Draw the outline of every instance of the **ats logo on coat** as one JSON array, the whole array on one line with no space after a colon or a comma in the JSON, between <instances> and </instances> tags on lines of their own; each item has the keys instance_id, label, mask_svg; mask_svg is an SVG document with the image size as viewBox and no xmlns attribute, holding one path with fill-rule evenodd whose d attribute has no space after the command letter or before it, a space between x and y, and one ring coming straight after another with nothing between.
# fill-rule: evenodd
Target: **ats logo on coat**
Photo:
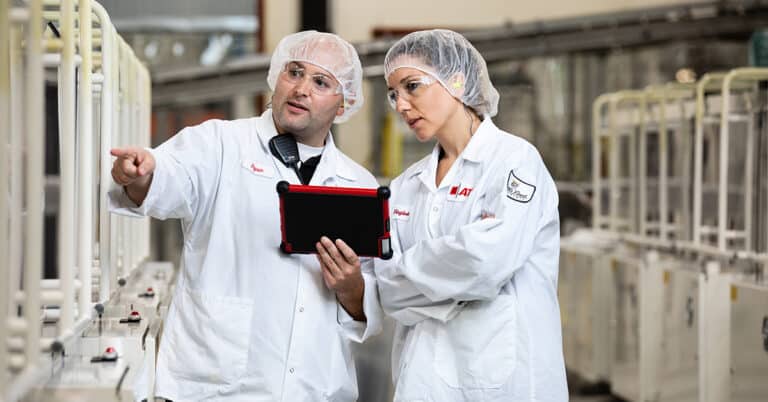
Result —
<instances>
[{"instance_id":1,"label":"ats logo on coat","mask_svg":"<svg viewBox=\"0 0 768 402\"><path fill-rule=\"evenodd\" d=\"M454 186L450 187L447 199L450 201L464 201L468 199L473 190L473 188L469 186L463 186L461 184Z\"/></svg>"}]
</instances>

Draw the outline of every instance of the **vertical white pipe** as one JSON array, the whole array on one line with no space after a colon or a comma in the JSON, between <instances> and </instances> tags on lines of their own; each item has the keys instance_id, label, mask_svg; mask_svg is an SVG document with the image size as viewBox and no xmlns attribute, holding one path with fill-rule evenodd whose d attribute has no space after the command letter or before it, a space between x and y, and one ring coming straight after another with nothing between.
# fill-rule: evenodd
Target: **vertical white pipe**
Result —
<instances>
[{"instance_id":1,"label":"vertical white pipe","mask_svg":"<svg viewBox=\"0 0 768 402\"><path fill-rule=\"evenodd\" d=\"M75 244L75 147L76 113L75 109L76 95L74 20L74 7L73 0L61 0L61 29L63 46L60 72L61 81L59 84L62 92L61 103L59 107L61 116L60 137L60 147L61 151L60 162L60 198L58 248L58 264L63 296L61 309L60 328L66 332L74 326L74 310L75 292L73 283L74 279L74 270L76 262L74 250Z\"/></svg>"},{"instance_id":2,"label":"vertical white pipe","mask_svg":"<svg viewBox=\"0 0 768 402\"><path fill-rule=\"evenodd\" d=\"M80 108L79 121L79 164L78 175L79 179L78 204L79 219L78 232L78 264L80 271L80 279L82 284L79 296L79 311L81 319L90 313L91 305L93 252L92 223L93 207L92 203L93 185L93 166L92 162L93 148L92 142L93 138L92 95L92 27L91 0L79 0L79 22L81 65L80 70L79 95Z\"/></svg>"},{"instance_id":3,"label":"vertical white pipe","mask_svg":"<svg viewBox=\"0 0 768 402\"><path fill-rule=\"evenodd\" d=\"M125 49L122 43L122 38L117 39L120 55L120 124L119 128L120 138L119 144L122 146L131 145L130 140L130 134L127 125L128 116L127 97L127 72L126 63L127 57ZM120 216L119 220L117 240L118 254L118 267L119 265L118 277L125 277L128 260L127 251L129 247L127 233L128 219Z\"/></svg>"},{"instance_id":4,"label":"vertical white pipe","mask_svg":"<svg viewBox=\"0 0 768 402\"><path fill-rule=\"evenodd\" d=\"M703 188L703 132L705 109L705 95L707 86L714 76L710 74L705 74L696 86L695 123L694 154L693 200L693 214L692 218L693 224L693 244L697 246L701 245L702 208Z\"/></svg>"},{"instance_id":5,"label":"vertical white pipe","mask_svg":"<svg viewBox=\"0 0 768 402\"><path fill-rule=\"evenodd\" d=\"M120 76L119 72L121 56L117 33L114 27L112 27L111 43L113 57L111 83L112 81L112 100L114 117L112 120L112 129L109 133L112 144L118 146L123 145L120 135L122 106L120 100ZM119 230L122 218L116 215L110 214L109 244L110 252L110 286L114 286L117 282L120 267L119 262Z\"/></svg>"},{"instance_id":6,"label":"vertical white pipe","mask_svg":"<svg viewBox=\"0 0 768 402\"><path fill-rule=\"evenodd\" d=\"M10 44L14 44L9 53L10 64L11 92L16 95L16 102L11 102L10 109L12 118L10 122L11 129L10 148L9 146L11 172L10 185L10 222L9 233L23 234L23 212L22 199L23 183L22 144L24 139L23 112L27 96L24 84L23 59L20 46L21 42L21 35L19 27L11 27L10 34ZM3 291L13 294L20 289L23 247L23 235L9 237L9 282ZM15 307L15 303L11 303L11 307Z\"/></svg>"},{"instance_id":7,"label":"vertical white pipe","mask_svg":"<svg viewBox=\"0 0 768 402\"><path fill-rule=\"evenodd\" d=\"M629 145L628 148L629 168L626 187L628 191L628 210L627 219L628 223L627 232L636 232L638 225L637 212L637 186L636 179L638 175L637 168L637 132L632 132L628 140ZM645 107L642 95L636 106L640 113L634 113L635 121L638 127L637 130L641 132L645 131L644 116L642 112Z\"/></svg>"},{"instance_id":8,"label":"vertical white pipe","mask_svg":"<svg viewBox=\"0 0 768 402\"><path fill-rule=\"evenodd\" d=\"M592 206L592 226L594 230L600 229L600 223L602 202L601 175L601 148L602 126L602 119L601 112L607 97L605 94L600 96L593 102L592 119L592 185L593 189Z\"/></svg>"},{"instance_id":9,"label":"vertical white pipe","mask_svg":"<svg viewBox=\"0 0 768 402\"><path fill-rule=\"evenodd\" d=\"M720 251L726 251L727 241L726 235L728 214L727 209L729 188L728 184L729 142L730 91L731 83L733 76L731 71L723 80L721 98L721 119L719 136L720 142L719 146L718 193L718 229L717 233L718 243L718 247Z\"/></svg>"},{"instance_id":10,"label":"vertical white pipe","mask_svg":"<svg viewBox=\"0 0 768 402\"><path fill-rule=\"evenodd\" d=\"M639 130L638 149L639 168L638 180L639 204L638 208L639 212L639 231L640 236L647 236L648 210L647 211L648 199L647 160L648 150L647 136L648 138L647 127ZM643 114L652 112L652 106L646 103L645 107L640 109Z\"/></svg>"},{"instance_id":11,"label":"vertical white pipe","mask_svg":"<svg viewBox=\"0 0 768 402\"><path fill-rule=\"evenodd\" d=\"M659 225L659 237L663 240L667 240L668 222L668 138L666 109L668 100L667 91L665 88L661 93L661 98L659 104L659 154L658 183Z\"/></svg>"},{"instance_id":12,"label":"vertical white pipe","mask_svg":"<svg viewBox=\"0 0 768 402\"><path fill-rule=\"evenodd\" d=\"M681 181L679 187L682 201L681 205L682 221L679 225L679 232L683 240L687 241L691 241L691 229L692 225L691 216L689 208L691 195L689 190L691 184L690 159L686 159L692 157L690 142L688 117L686 106L686 102L682 97L679 100L680 126L679 131L680 147Z\"/></svg>"},{"instance_id":13,"label":"vertical white pipe","mask_svg":"<svg viewBox=\"0 0 768 402\"><path fill-rule=\"evenodd\" d=\"M619 164L618 156L619 140L616 120L617 104L617 98L612 98L608 106L609 134L609 162L608 166L609 174L609 214L610 230L616 232L618 229L618 202L620 197L618 164Z\"/></svg>"},{"instance_id":14,"label":"vertical white pipe","mask_svg":"<svg viewBox=\"0 0 768 402\"><path fill-rule=\"evenodd\" d=\"M756 151L755 140L755 128L753 111L751 106L747 108L746 115L748 116L747 127L747 131L745 169L744 186L745 190L744 197L744 221L745 251L752 251L752 236L753 202L754 172L754 155Z\"/></svg>"},{"instance_id":15,"label":"vertical white pipe","mask_svg":"<svg viewBox=\"0 0 768 402\"><path fill-rule=\"evenodd\" d=\"M26 296L24 307L24 313L27 326L27 334L25 348L26 362L30 366L36 363L40 354L40 285L42 277L43 234L44 164L45 159L44 150L45 141L43 119L45 115L43 66L42 61L42 0L30 0L28 4L30 15L26 39L26 91L27 95L24 114L26 123L25 128L27 143L26 160L27 164L26 177L27 213L26 222L27 240L24 245L24 288Z\"/></svg>"},{"instance_id":16,"label":"vertical white pipe","mask_svg":"<svg viewBox=\"0 0 768 402\"><path fill-rule=\"evenodd\" d=\"M141 103L143 110L143 119L145 135L144 135L146 147L151 147L152 131L151 120L152 122L151 95L151 79L148 69L143 64L139 66L142 73L142 81L141 85L143 89L143 99ZM142 241L144 250L143 256L145 260L148 260L150 256L151 224L151 219L145 219L143 223L144 228Z\"/></svg>"},{"instance_id":17,"label":"vertical white pipe","mask_svg":"<svg viewBox=\"0 0 768 402\"><path fill-rule=\"evenodd\" d=\"M9 201L8 203L10 167L8 152L11 132L10 121L11 117L10 110L10 62L9 49L10 41L9 18L9 0L0 0L0 283L8 284L9 280L9 223ZM8 351L6 347L7 329L6 325L0 325L0 376L0 390L5 390L8 381L7 374ZM0 323L5 323L7 319L10 293L0 288Z\"/></svg>"},{"instance_id":18,"label":"vertical white pipe","mask_svg":"<svg viewBox=\"0 0 768 402\"><path fill-rule=\"evenodd\" d=\"M133 113L132 104L132 73L130 56L130 52L121 39L121 45L125 59L123 66L125 79L123 96L124 102L124 133L127 143L133 146L137 145L135 138L136 134L133 129L132 122ZM123 277L128 276L133 268L133 255L134 251L132 234L134 221L125 219L124 224L124 258Z\"/></svg>"},{"instance_id":19,"label":"vertical white pipe","mask_svg":"<svg viewBox=\"0 0 768 402\"><path fill-rule=\"evenodd\" d=\"M111 222L108 204L108 193L112 180L110 172L112 161L109 151L112 146L113 108L113 72L112 67L113 61L113 39L114 31L109 16L101 5L94 2L92 7L99 19L102 35L102 63L101 70L103 75L101 101L100 142L99 156L100 160L99 213L99 259L101 274L99 293L99 301L102 302L108 299L111 291L111 255L110 240Z\"/></svg>"}]
</instances>

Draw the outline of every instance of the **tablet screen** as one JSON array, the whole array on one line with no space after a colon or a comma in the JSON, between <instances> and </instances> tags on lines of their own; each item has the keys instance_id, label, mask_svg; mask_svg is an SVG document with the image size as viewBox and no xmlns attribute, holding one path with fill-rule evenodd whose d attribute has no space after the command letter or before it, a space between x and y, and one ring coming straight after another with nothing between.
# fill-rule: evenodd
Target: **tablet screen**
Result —
<instances>
[{"instance_id":1,"label":"tablet screen","mask_svg":"<svg viewBox=\"0 0 768 402\"><path fill-rule=\"evenodd\" d=\"M287 253L316 253L315 245L323 235L333 240L340 238L346 243L360 256L375 256L385 258L392 255L389 241L388 188L366 189L334 187L289 185L286 181L277 185L280 198L282 241L281 248Z\"/></svg>"}]
</instances>

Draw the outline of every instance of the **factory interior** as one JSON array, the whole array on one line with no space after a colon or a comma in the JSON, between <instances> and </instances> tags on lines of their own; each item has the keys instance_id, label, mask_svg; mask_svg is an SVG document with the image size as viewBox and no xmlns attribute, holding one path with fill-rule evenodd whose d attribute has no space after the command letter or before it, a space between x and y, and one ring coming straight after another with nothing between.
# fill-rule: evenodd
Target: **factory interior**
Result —
<instances>
[{"instance_id":1,"label":"factory interior","mask_svg":"<svg viewBox=\"0 0 768 402\"><path fill-rule=\"evenodd\" d=\"M557 187L559 219L556 294L560 325L561 353L567 376L567 400L578 402L768 402L768 0L594 0L522 2L503 0L461 1L281 0L0 0L0 402L141 401L187 400L164 392L167 372L157 369L161 347L169 342L167 319L181 308L179 290L190 246L188 221L114 214L110 192L122 190L113 175L115 147L156 148L187 128L212 120L250 119L272 108L274 86L268 78L273 53L285 36L304 30L331 32L351 43L359 56L365 102L348 121L331 126L334 146L386 186L437 147L435 137L422 142L393 107L385 55L396 42L413 31L448 28L463 35L485 60L488 75L500 98L493 124L535 146ZM332 397L292 397L289 391L261 399L237 393L199 394L199 400L232 401L245 400L367 402L416 401L398 390L393 375L393 344L404 324L384 313L379 334L350 344L356 393ZM468 392L453 400L425 397L428 402L532 401L562 402L566 399L498 397ZM216 332L216 320L186 327L189 331ZM293 343L319 335L307 329L290 334ZM287 364L274 369L289 378L295 369ZM248 283L256 294L272 284ZM527 380L520 365L509 377ZM271 230L252 221L252 232ZM338 299L323 287L332 304Z\"/></svg>"}]
</instances>

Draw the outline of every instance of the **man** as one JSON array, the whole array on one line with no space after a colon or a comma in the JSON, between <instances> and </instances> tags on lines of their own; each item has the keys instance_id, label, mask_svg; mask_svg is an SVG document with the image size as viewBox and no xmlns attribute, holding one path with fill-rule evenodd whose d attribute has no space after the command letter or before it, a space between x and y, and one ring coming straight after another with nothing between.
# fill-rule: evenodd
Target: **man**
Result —
<instances>
[{"instance_id":1,"label":"man","mask_svg":"<svg viewBox=\"0 0 768 402\"><path fill-rule=\"evenodd\" d=\"M267 83L274 92L270 108L259 117L232 121L212 120L184 130L154 150L131 147L114 149L113 180L121 186L110 193L113 212L159 218L181 218L184 238L181 270L167 317L157 361L156 395L174 401L355 401L358 393L349 340L360 342L380 330L381 313L370 259L360 260L342 241L323 238L317 256L281 254L278 247L281 239L278 197L275 189L278 180L300 183L298 175L270 153L268 143L275 135L294 135L303 162L300 175L312 185L377 188L374 176L337 150L329 131L333 122L343 122L362 106L362 69L355 49L336 35L309 31L288 35L279 44L271 60ZM312 160L320 159L312 173Z\"/></svg>"}]
</instances>

